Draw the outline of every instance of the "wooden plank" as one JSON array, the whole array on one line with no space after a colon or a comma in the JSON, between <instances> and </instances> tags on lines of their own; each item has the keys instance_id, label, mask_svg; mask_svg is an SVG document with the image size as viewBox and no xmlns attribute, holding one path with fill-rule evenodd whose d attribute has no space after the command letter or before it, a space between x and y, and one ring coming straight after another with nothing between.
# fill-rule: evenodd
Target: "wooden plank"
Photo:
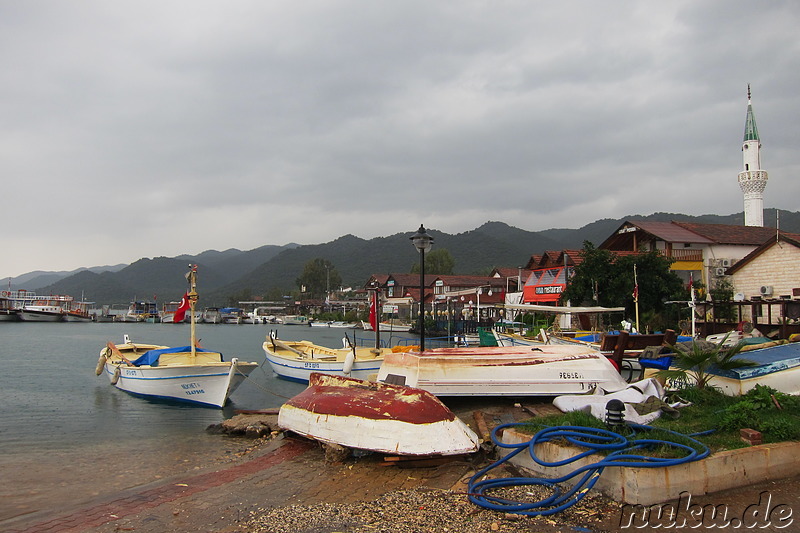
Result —
<instances>
[{"instance_id":1,"label":"wooden plank","mask_svg":"<svg viewBox=\"0 0 800 533\"><path fill-rule=\"evenodd\" d=\"M563 414L559 409L549 402L548 404L522 405L522 409L534 416L543 417L554 415L558 415Z\"/></svg>"},{"instance_id":2,"label":"wooden plank","mask_svg":"<svg viewBox=\"0 0 800 533\"><path fill-rule=\"evenodd\" d=\"M245 409L240 409L234 410L234 414L242 414L265 415L279 415L279 408L269 408L267 409L255 409L251 410Z\"/></svg>"},{"instance_id":3,"label":"wooden plank","mask_svg":"<svg viewBox=\"0 0 800 533\"><path fill-rule=\"evenodd\" d=\"M479 411L475 411L473 415L477 428L477 433L482 440L482 441L487 442L490 440L490 430L487 423L483 412Z\"/></svg>"}]
</instances>

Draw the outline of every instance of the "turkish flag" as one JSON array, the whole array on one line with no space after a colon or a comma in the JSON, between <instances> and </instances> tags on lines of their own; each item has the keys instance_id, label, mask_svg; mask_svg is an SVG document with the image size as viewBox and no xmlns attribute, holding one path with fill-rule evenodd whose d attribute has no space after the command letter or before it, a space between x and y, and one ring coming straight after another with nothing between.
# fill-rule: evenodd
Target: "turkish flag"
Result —
<instances>
[{"instance_id":1,"label":"turkish flag","mask_svg":"<svg viewBox=\"0 0 800 533\"><path fill-rule=\"evenodd\" d=\"M190 309L190 303L188 295L188 292L183 296L180 304L174 315L173 319L173 323L179 323L184 321L186 313L186 311Z\"/></svg>"}]
</instances>

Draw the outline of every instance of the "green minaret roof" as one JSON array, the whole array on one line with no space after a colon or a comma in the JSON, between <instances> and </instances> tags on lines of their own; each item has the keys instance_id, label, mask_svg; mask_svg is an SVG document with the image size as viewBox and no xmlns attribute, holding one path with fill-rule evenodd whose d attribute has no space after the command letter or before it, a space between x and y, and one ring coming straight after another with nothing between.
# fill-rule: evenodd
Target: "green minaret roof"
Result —
<instances>
[{"instance_id":1,"label":"green minaret roof","mask_svg":"<svg viewBox=\"0 0 800 533\"><path fill-rule=\"evenodd\" d=\"M744 136L743 142L752 141L760 141L751 102L750 87L748 83L748 102Z\"/></svg>"}]
</instances>

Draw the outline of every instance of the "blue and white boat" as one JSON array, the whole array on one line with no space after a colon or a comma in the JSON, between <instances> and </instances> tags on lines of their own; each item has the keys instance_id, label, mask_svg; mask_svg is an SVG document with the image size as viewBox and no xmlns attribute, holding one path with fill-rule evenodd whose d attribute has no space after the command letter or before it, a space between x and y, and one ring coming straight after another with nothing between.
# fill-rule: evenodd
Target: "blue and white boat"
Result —
<instances>
[{"instance_id":1,"label":"blue and white boat","mask_svg":"<svg viewBox=\"0 0 800 533\"><path fill-rule=\"evenodd\" d=\"M254 362L241 362L236 357L226 361L221 353L200 348L195 341L195 304L197 297L195 290L196 266L188 275L191 288L188 294L191 314L191 342L188 346L172 347L133 343L126 334L123 344L117 345L110 342L101 351L96 370L97 375L105 373L112 385L128 393L149 398L184 402L197 405L222 408L230 396L258 365Z\"/></svg>"},{"instance_id":2,"label":"blue and white boat","mask_svg":"<svg viewBox=\"0 0 800 533\"><path fill-rule=\"evenodd\" d=\"M342 348L337 349L318 345L306 340L298 341L285 341L278 339L275 333L271 332L262 346L273 372L280 378L303 383L308 383L311 373L316 372L366 380L378 373L385 355L393 350L387 348L353 347L347 341Z\"/></svg>"}]
</instances>

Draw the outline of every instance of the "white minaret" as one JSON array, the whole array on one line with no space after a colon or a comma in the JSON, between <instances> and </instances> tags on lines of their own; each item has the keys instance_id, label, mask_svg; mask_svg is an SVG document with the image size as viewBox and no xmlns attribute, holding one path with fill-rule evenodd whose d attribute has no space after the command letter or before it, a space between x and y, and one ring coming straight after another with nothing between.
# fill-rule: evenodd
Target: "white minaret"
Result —
<instances>
[{"instance_id":1,"label":"white minaret","mask_svg":"<svg viewBox=\"0 0 800 533\"><path fill-rule=\"evenodd\" d=\"M767 172L761 169L760 154L760 141L751 102L750 87L748 83L747 97L748 101L744 138L742 147L744 170L738 174L738 181L744 196L744 225L749 226L756 226L763 227L763 192L766 186L768 178Z\"/></svg>"}]
</instances>

